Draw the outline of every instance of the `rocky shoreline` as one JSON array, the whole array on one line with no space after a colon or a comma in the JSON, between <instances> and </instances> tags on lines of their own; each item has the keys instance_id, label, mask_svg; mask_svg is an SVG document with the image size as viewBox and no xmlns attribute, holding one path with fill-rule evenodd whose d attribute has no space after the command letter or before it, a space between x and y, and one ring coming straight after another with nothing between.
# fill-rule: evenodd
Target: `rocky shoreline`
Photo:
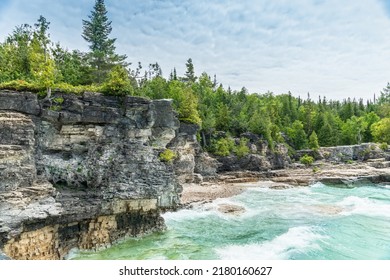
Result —
<instances>
[{"instance_id":1,"label":"rocky shoreline","mask_svg":"<svg viewBox=\"0 0 390 280\"><path fill-rule=\"evenodd\" d=\"M390 167L377 168L378 164L373 164L384 161L375 161L331 164L325 161L320 161L315 164L316 168L310 167L305 167L301 165L285 169L268 171L269 172L230 172L219 175L208 182L204 182L201 184L184 184L181 200L184 207L190 207L194 205L211 202L216 199L231 197L240 194L248 188L259 187L269 188L274 190L298 187L306 187L318 182L333 185L331 184L341 185L345 187L354 187L360 184L375 183L385 183L390 184Z\"/></svg>"},{"instance_id":2,"label":"rocky shoreline","mask_svg":"<svg viewBox=\"0 0 390 280\"><path fill-rule=\"evenodd\" d=\"M130 96L119 98L88 92L81 95L54 93L50 100L39 100L36 94L26 92L0 91L0 259L63 259L72 248L97 250L129 236L137 236L165 229L165 222L159 213L189 206L195 203L207 203L219 198L234 196L253 186L267 187L275 189L306 186L318 181L331 184L344 184L348 186L369 182L375 183L390 182L390 150L382 151L378 144L369 143L351 146L321 148L317 151L299 151L293 157L283 144L278 144L272 149L258 136L246 133L240 136L248 139L249 154L242 156L213 157L202 151L196 137L198 127L192 124L180 123L172 107L171 100L150 100ZM228 214L240 214L244 209L229 205L220 205L219 211ZM296 163L304 153L313 156L316 160L311 167ZM175 154L174 160L167 162L160 158L160 154L168 149Z\"/></svg>"}]
</instances>

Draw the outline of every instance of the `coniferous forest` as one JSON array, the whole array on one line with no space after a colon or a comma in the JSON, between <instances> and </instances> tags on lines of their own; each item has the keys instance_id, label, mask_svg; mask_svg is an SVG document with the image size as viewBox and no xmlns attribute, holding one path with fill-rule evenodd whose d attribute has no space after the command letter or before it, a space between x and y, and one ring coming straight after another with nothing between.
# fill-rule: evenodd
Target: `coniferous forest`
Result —
<instances>
[{"instance_id":1,"label":"coniferous forest","mask_svg":"<svg viewBox=\"0 0 390 280\"><path fill-rule=\"evenodd\" d=\"M145 67L139 63L135 65L128 62L126 55L118 54L115 48L115 38L109 37L112 29L103 0L97 0L90 14L83 24L82 35L89 47L89 51L70 50L50 38L50 23L41 15L34 25L24 24L16 27L0 45L0 89L37 92L41 97L50 98L54 92L81 94L87 90L115 96L133 95L154 99L168 98L173 99L175 108L181 121L200 125L199 139L204 149L218 155L227 155L234 150L232 137L240 137L241 133L250 132L262 137L272 149L276 143L285 143L293 150L310 148L315 149L321 146L347 145L370 142L390 143L390 84L386 85L379 95L368 100L350 98L342 100L329 100L324 96L312 96L308 93L296 98L290 93L250 93L244 88L238 91L227 88L218 82L216 75L204 72L198 77L195 73L195 67L191 59L186 60L186 72L181 74L172 69L169 75L163 76L163 70L157 62Z\"/></svg>"}]
</instances>

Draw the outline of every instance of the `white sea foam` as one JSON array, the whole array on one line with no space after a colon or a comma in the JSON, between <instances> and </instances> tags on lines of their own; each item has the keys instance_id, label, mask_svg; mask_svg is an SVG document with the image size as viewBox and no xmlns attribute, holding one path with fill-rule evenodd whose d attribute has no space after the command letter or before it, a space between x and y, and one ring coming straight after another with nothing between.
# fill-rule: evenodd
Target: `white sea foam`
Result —
<instances>
[{"instance_id":1,"label":"white sea foam","mask_svg":"<svg viewBox=\"0 0 390 280\"><path fill-rule=\"evenodd\" d=\"M176 212L167 212L162 215L165 220L173 220L177 221L184 220L192 219L196 219L209 216L209 215L214 214L208 211L203 211L199 209L194 210L190 209L184 209Z\"/></svg>"},{"instance_id":2,"label":"white sea foam","mask_svg":"<svg viewBox=\"0 0 390 280\"><path fill-rule=\"evenodd\" d=\"M217 254L221 259L242 260L265 259L269 260L274 259L289 259L292 254L312 250L317 250L320 248L315 242L326 237L315 232L312 227L304 226L300 226L291 228L285 233L273 239L273 240L258 244L236 245L232 245L227 247L216 249Z\"/></svg>"},{"instance_id":3,"label":"white sea foam","mask_svg":"<svg viewBox=\"0 0 390 280\"><path fill-rule=\"evenodd\" d=\"M375 216L390 217L390 204L386 204L378 201L374 201L368 198L363 198L355 196L348 196L337 204L341 206L346 210L342 212L343 215L347 215L358 214L368 216Z\"/></svg>"},{"instance_id":4,"label":"white sea foam","mask_svg":"<svg viewBox=\"0 0 390 280\"><path fill-rule=\"evenodd\" d=\"M313 184L309 187L314 188L321 188L326 187L326 185L320 182L317 182Z\"/></svg>"}]
</instances>

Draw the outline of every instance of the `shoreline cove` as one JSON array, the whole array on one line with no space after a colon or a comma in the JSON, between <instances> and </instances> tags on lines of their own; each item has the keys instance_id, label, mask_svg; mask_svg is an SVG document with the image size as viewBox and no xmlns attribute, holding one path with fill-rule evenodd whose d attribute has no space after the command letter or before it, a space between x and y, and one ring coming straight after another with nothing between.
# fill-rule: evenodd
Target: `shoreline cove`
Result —
<instances>
[{"instance_id":1,"label":"shoreline cove","mask_svg":"<svg viewBox=\"0 0 390 280\"><path fill-rule=\"evenodd\" d=\"M240 194L230 197L221 198L203 203L196 203L189 207L173 212L167 212L163 215L167 225L167 231L140 239L131 238L106 250L95 252L79 252L71 259L155 259L212 259L235 260L256 259L261 260L300 259L338 260L345 259L390 259L388 248L390 224L390 196L389 185L381 184L360 185L346 188L341 185L327 185L319 183L310 186L294 188L272 189L268 187L252 185ZM246 208L244 212L234 215L220 211L219 206L223 204L236 205Z\"/></svg>"}]
</instances>

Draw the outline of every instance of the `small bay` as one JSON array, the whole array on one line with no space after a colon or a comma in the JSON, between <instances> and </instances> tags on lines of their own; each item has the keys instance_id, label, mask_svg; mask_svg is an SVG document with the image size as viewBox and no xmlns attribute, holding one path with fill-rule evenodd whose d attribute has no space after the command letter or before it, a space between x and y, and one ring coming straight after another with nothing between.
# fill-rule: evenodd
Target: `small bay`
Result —
<instances>
[{"instance_id":1,"label":"small bay","mask_svg":"<svg viewBox=\"0 0 390 280\"><path fill-rule=\"evenodd\" d=\"M219 259L268 259L339 260L346 259L373 260L390 259L390 185L365 185L352 188L346 188L317 183L309 187L302 187L278 190L260 187L253 187L234 197L216 200L211 203L195 206L191 209L185 209L174 212L168 212L163 215L167 225L166 232L152 234L141 238L130 238L107 249L96 252L78 252L71 255L70 259L190 259L198 260ZM245 213L222 213L218 210L220 205L230 205L244 207Z\"/></svg>"}]
</instances>

